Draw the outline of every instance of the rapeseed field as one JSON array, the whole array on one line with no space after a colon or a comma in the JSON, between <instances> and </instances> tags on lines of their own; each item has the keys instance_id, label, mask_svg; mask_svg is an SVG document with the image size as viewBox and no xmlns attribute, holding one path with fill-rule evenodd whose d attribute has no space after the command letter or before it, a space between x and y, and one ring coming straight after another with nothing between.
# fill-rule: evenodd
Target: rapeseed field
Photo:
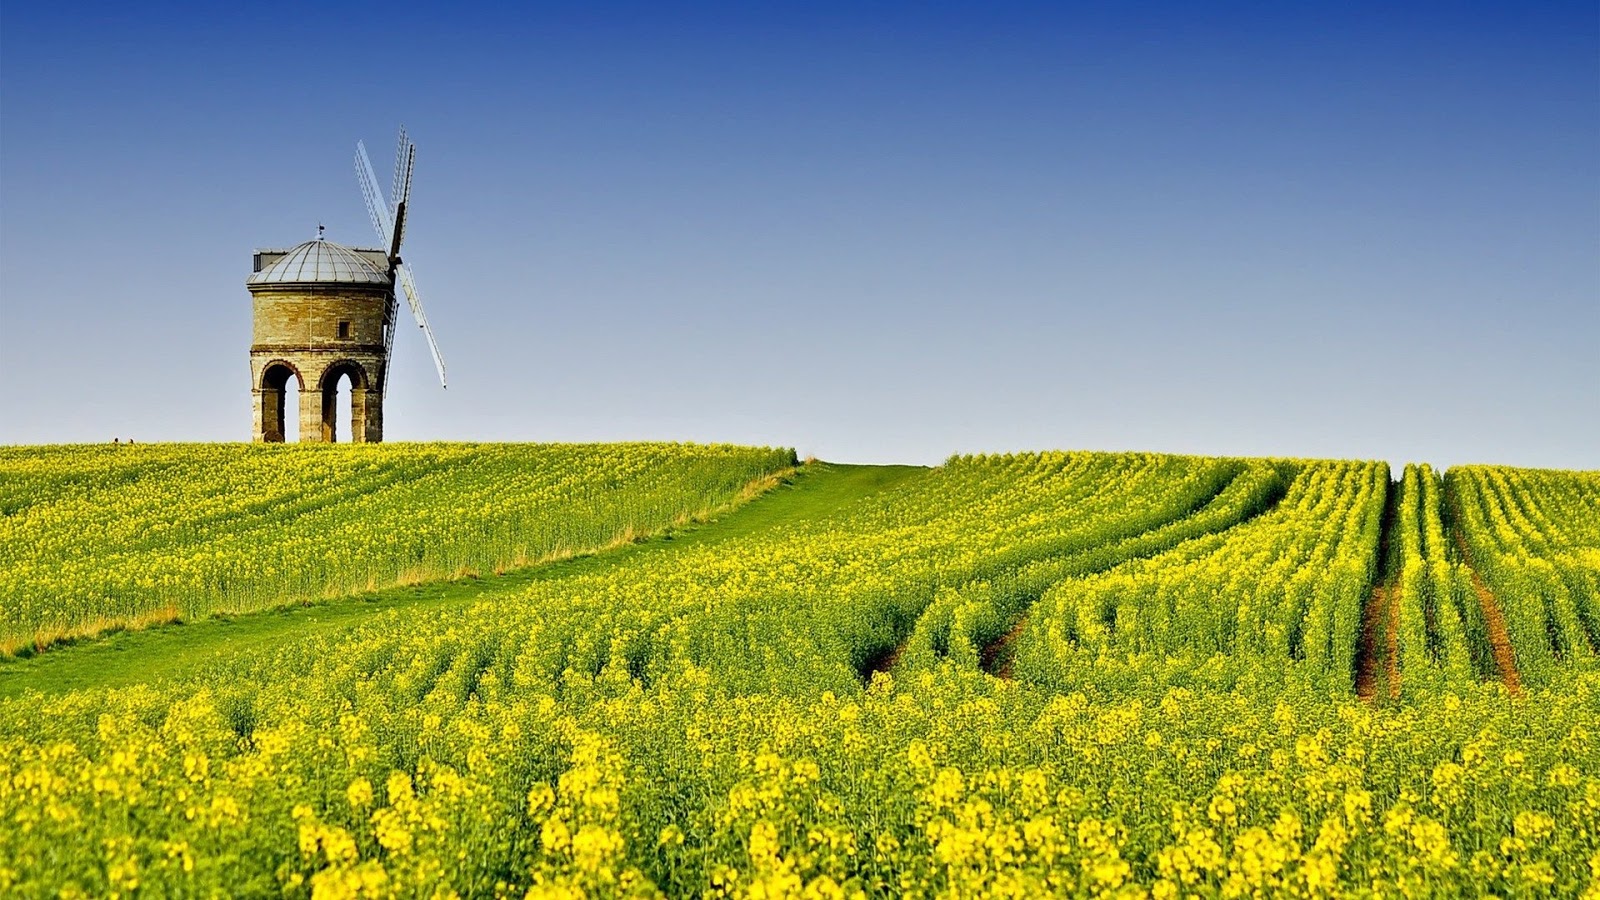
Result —
<instances>
[{"instance_id":1,"label":"rapeseed field","mask_svg":"<svg viewBox=\"0 0 1600 900\"><path fill-rule=\"evenodd\" d=\"M47 677L93 641L10 660L0 724L0 889L17 896L603 897L1600 897L1600 589L1600 475L1475 467L1390 473L1383 463L1072 452L956 457L933 469L795 465L791 451L664 445L512 448L420 445L367 459L308 450L154 448L147 467L100 459L103 448L6 451L4 576L21 603L5 612L15 635L91 621L105 583L137 611L209 585L194 613L234 609L230 584L249 584L243 609L393 585L423 556L429 577L624 546L461 601L375 610L332 629L280 631L145 681L63 689ZM358 536L359 577L329 581L348 561L275 557L236 535L273 533L271 508L280 502L331 533L359 535L381 523L415 522L416 543ZM388 498L323 498L376 462L404 469ZM257 509L244 487L277 462L299 474ZM176 652L214 623L152 633L143 652ZM211 558L173 577L163 582L164 560Z\"/></svg>"}]
</instances>

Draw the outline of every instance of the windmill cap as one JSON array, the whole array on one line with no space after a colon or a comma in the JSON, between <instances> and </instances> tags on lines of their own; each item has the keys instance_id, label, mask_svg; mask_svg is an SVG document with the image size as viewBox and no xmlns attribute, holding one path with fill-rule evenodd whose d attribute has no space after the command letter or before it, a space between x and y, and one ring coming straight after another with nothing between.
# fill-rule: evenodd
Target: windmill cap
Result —
<instances>
[{"instance_id":1,"label":"windmill cap","mask_svg":"<svg viewBox=\"0 0 1600 900\"><path fill-rule=\"evenodd\" d=\"M247 285L353 284L389 287L393 285L387 273L357 251L324 239L318 238L296 246L270 265L251 275L247 280Z\"/></svg>"}]
</instances>

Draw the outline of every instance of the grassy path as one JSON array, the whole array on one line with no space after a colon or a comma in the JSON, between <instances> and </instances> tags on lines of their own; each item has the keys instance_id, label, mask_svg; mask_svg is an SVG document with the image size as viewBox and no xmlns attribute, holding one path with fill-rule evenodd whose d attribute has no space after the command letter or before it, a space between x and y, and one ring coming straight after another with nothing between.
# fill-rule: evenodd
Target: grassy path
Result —
<instances>
[{"instance_id":1,"label":"grassy path","mask_svg":"<svg viewBox=\"0 0 1600 900\"><path fill-rule=\"evenodd\" d=\"M57 693L88 687L125 685L181 676L214 659L280 641L340 629L387 610L420 607L463 606L488 595L515 590L535 582L570 576L637 556L672 552L685 547L719 543L763 532L782 523L825 515L845 504L890 487L927 470L916 466L859 466L813 462L802 467L779 486L709 523L683 528L638 543L504 573L397 588L312 604L256 613L117 633L107 638L65 645L31 658L0 661L0 697L14 696L30 690Z\"/></svg>"}]
</instances>

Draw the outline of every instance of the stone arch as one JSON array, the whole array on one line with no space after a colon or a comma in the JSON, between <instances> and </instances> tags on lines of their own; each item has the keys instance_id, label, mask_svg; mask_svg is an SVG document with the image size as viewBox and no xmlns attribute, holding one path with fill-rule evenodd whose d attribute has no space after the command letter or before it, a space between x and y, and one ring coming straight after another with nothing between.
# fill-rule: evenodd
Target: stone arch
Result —
<instances>
[{"instance_id":1,"label":"stone arch","mask_svg":"<svg viewBox=\"0 0 1600 900\"><path fill-rule=\"evenodd\" d=\"M349 440L356 442L364 442L370 439L367 430L367 394L371 381L365 367L359 362L349 359L340 359L329 364L320 374L318 387L321 397L321 414L320 418L321 440L332 443L337 441L338 397L338 385L341 378L348 377L350 381L351 433Z\"/></svg>"},{"instance_id":2,"label":"stone arch","mask_svg":"<svg viewBox=\"0 0 1600 900\"><path fill-rule=\"evenodd\" d=\"M305 390L305 380L297 365L287 360L275 357L263 366L260 388L267 389L274 386L279 389L286 387L287 375L293 375L300 390Z\"/></svg>"},{"instance_id":3,"label":"stone arch","mask_svg":"<svg viewBox=\"0 0 1600 900\"><path fill-rule=\"evenodd\" d=\"M364 390L368 388L369 379L365 367L359 362L349 359L339 359L329 364L322 372L319 379L319 390L325 391L331 387L335 386L338 378L347 375L351 378L352 388Z\"/></svg>"},{"instance_id":4,"label":"stone arch","mask_svg":"<svg viewBox=\"0 0 1600 900\"><path fill-rule=\"evenodd\" d=\"M259 414L258 439L265 442L285 442L287 433L286 410L287 383L292 376L301 395L300 404L306 403L304 395L305 380L298 368L288 360L274 359L263 366L258 392Z\"/></svg>"}]
</instances>

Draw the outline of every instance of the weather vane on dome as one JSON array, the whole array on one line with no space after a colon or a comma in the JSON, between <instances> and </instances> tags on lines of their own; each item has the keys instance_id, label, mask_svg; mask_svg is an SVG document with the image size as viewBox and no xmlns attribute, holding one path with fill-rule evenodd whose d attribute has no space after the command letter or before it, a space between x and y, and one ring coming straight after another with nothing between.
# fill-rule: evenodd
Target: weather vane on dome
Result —
<instances>
[{"instance_id":1,"label":"weather vane on dome","mask_svg":"<svg viewBox=\"0 0 1600 900\"><path fill-rule=\"evenodd\" d=\"M324 235L325 227L323 224L319 223L317 227L318 231L317 238L319 241L324 239Z\"/></svg>"}]
</instances>

